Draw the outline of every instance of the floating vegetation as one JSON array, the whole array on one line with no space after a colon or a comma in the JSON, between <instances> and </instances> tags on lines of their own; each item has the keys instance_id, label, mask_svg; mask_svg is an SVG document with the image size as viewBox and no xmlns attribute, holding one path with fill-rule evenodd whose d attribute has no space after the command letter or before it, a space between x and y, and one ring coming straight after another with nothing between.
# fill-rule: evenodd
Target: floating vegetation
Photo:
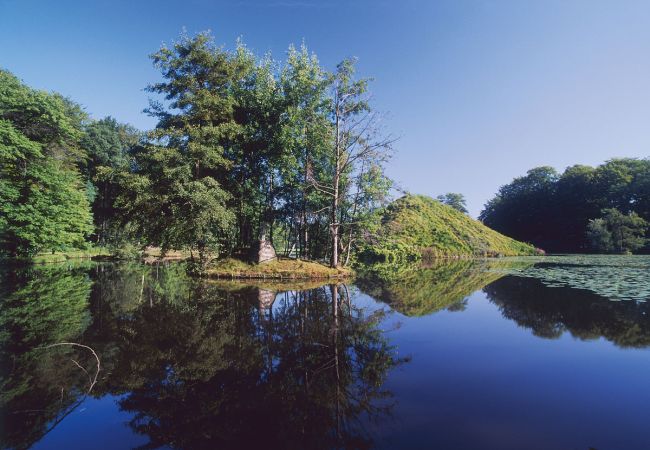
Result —
<instances>
[{"instance_id":1,"label":"floating vegetation","mask_svg":"<svg viewBox=\"0 0 650 450\"><path fill-rule=\"evenodd\" d=\"M521 261L534 262L528 266L515 264L511 266L495 267L490 270L504 272L508 274L539 279L545 285L551 287L569 287L588 290L612 301L630 300L642 302L650 300L650 256L630 255L560 255L540 258L516 258L508 259L514 262Z\"/></svg>"}]
</instances>

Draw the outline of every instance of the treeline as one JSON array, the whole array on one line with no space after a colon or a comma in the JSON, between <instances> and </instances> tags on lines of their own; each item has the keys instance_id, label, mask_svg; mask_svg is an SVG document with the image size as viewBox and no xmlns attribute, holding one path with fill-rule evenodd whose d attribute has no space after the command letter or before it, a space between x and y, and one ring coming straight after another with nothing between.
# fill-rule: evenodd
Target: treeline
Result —
<instances>
[{"instance_id":1,"label":"treeline","mask_svg":"<svg viewBox=\"0 0 650 450\"><path fill-rule=\"evenodd\" d=\"M650 159L611 159L598 167L579 165L569 167L561 174L551 167L540 167L529 170L525 176L514 179L511 183L501 187L495 197L488 202L479 217L487 226L516 239L532 243L550 252L594 252L609 253L648 252L648 222L650 218Z\"/></svg>"},{"instance_id":2,"label":"treeline","mask_svg":"<svg viewBox=\"0 0 650 450\"><path fill-rule=\"evenodd\" d=\"M279 250L309 259L328 259L333 266L347 261L377 207L385 203L391 184L384 174L383 164L390 155L392 139L382 134L380 115L371 109L368 99L368 80L356 78L354 60L346 59L329 73L307 49L290 47L284 63L256 56L240 42L233 52L216 45L208 33L183 37L171 46L164 46L150 58L161 73L161 81L147 87L153 97L146 112L158 120L156 128L144 134L109 117L93 122L78 104L59 95L30 89L8 72L0 71L0 248L3 253L18 256L86 246L90 243L115 247L157 245L164 250L187 249L202 263L215 256L245 252L260 239L271 240Z\"/></svg>"}]
</instances>

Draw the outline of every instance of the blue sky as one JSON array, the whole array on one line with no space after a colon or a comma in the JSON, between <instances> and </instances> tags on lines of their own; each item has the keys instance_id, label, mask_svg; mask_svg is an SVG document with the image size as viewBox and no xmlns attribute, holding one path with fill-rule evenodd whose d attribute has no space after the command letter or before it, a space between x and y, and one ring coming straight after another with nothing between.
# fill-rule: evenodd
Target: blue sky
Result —
<instances>
[{"instance_id":1,"label":"blue sky","mask_svg":"<svg viewBox=\"0 0 650 450\"><path fill-rule=\"evenodd\" d=\"M57 91L83 104L95 118L111 115L145 130L155 122L141 112L148 102L143 88L158 77L147 56L165 43L174 40L185 26L189 33L211 29L217 41L231 48L239 36L257 53L271 52L276 59L282 59L289 44L305 42L330 69L343 57L358 56L360 75L375 78L371 86L375 108L388 112L387 129L400 137L388 172L407 191L432 195L450 191L466 194L471 214L476 215L500 186L534 166L550 165L560 169L576 163L595 165L615 156L647 157L650 153L650 1L562 0L473 1L251 0L218 1L196 0L174 1L70 1L0 0L0 67L8 69L33 87Z\"/></svg>"}]
</instances>

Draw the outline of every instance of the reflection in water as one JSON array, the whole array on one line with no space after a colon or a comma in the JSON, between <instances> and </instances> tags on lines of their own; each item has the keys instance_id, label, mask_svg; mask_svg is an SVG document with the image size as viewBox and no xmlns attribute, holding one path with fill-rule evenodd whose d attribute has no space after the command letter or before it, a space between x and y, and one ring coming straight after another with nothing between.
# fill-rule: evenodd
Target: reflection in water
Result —
<instances>
[{"instance_id":1,"label":"reflection in water","mask_svg":"<svg viewBox=\"0 0 650 450\"><path fill-rule=\"evenodd\" d=\"M255 446L293 448L370 447L372 440L360 423L381 417L391 409L391 394L381 387L389 370L401 362L377 325L382 314L371 314L352 305L346 285L323 286L304 291L283 291L267 288L232 286L227 289L214 284L193 282L185 277L182 267L97 265L93 269L55 266L10 273L2 282L14 288L3 293L0 312L2 348L2 448L27 448L41 438L82 400L88 389L88 373L96 367L92 355L74 347L38 348L57 342L80 342L93 348L101 356L101 377L90 395L120 394L120 408L132 414L131 429L148 437L147 449L168 445L177 448L238 448Z\"/></svg>"},{"instance_id":2,"label":"reflection in water","mask_svg":"<svg viewBox=\"0 0 650 450\"><path fill-rule=\"evenodd\" d=\"M365 448L386 443L387 424L412 427L391 444L439 442L475 443L484 441L458 431L463 427L437 428L438 421L459 417L476 423L498 421L497 426L519 430L554 428L567 448L584 440L579 410L556 419L542 407L536 394L538 384L567 402L565 408L594 400L575 387L584 385L585 373L595 366L601 377L591 376L626 405L629 432L634 432L633 416L641 413L637 386L626 392L626 381L646 370L636 351L572 353L590 363L582 367L578 361L564 374L566 385L554 384L548 373L566 369L568 351L583 352L572 340L559 340L539 354L539 340L518 339L523 333L554 340L566 332L582 340L602 338L624 348L650 348L650 303L614 300L607 289L596 294L591 290L549 286L549 272L576 279L593 260L580 264L571 259L507 260L490 261L443 261L425 269L368 275L356 282L359 288L403 313L404 327L388 335L380 328L388 323L383 310L362 309L363 295L351 300L349 286L311 283L291 286L263 281L254 285L228 281L201 283L186 277L183 265L98 264L49 266L0 271L1 448L29 448L67 417L85 425L84 416L70 414L89 396L116 400L133 433L122 444L128 447L146 440L145 448L246 448L256 446L268 448ZM503 372L520 371L519 384L499 378L490 361L502 361L507 354L517 359L541 361L539 365L504 363ZM91 352L72 346L47 347L58 342L77 342L92 347L102 359L98 383L88 392L97 364ZM402 371L390 371L405 360L396 357L396 344L417 356ZM609 422L619 415L595 410L583 420ZM516 398L521 411L540 411L534 424L510 408ZM386 419L395 410L402 414L394 422ZM384 386L391 372L391 387L397 398ZM465 312L458 314L433 314L441 310ZM495 407L495 397L504 398L501 409ZM468 301L469 295L478 290L485 292ZM379 421L372 434L365 427ZM616 365L627 361L627 373ZM515 329L506 321L515 321L521 328ZM614 259L601 265L620 265ZM558 431L558 421L568 426ZM72 443L76 436L65 436Z\"/></svg>"},{"instance_id":3,"label":"reflection in water","mask_svg":"<svg viewBox=\"0 0 650 450\"><path fill-rule=\"evenodd\" d=\"M389 304L396 310L408 316L424 316L443 309L451 311L463 310L468 296L481 288L487 295L489 300L498 306L504 318L516 321L521 326L531 329L536 336L552 339L559 338L566 330L579 339L594 339L602 337L622 347L650 347L650 303L639 301L618 301L624 293L629 298L645 295L645 291L633 291L632 287L643 277L636 277L632 271L627 277L608 277L604 275L625 267L638 269L646 266L649 260L645 257L621 257L577 256L560 258L527 258L486 261L476 260L441 261L429 267L399 272L399 276L380 276L376 273L357 280L357 285L366 293ZM590 285L580 289L570 288L559 280L572 280L573 285L585 279L587 270L594 267L598 268ZM608 286L612 285L625 288L614 292Z\"/></svg>"},{"instance_id":4,"label":"reflection in water","mask_svg":"<svg viewBox=\"0 0 650 450\"><path fill-rule=\"evenodd\" d=\"M466 297L504 275L504 269L512 267L507 261L501 260L440 260L431 265L414 270L407 270L396 273L375 272L366 274L355 282L366 293L389 304L394 309L407 316L421 316L430 314L446 308L450 310L463 310ZM526 263L516 263L518 268Z\"/></svg>"},{"instance_id":5,"label":"reflection in water","mask_svg":"<svg viewBox=\"0 0 650 450\"><path fill-rule=\"evenodd\" d=\"M8 447L25 448L38 440L49 429L77 406L79 397L88 387L88 378L72 361L92 367L88 352L68 346L55 347L48 349L42 347L60 342L70 341L82 334L92 320L87 306L92 284L84 267L50 266L39 269L25 269L9 272L0 281L5 290L0 302L0 381L1 391L0 406L3 420L2 445ZM10 286L16 286L11 292L6 290Z\"/></svg>"},{"instance_id":6,"label":"reflection in water","mask_svg":"<svg viewBox=\"0 0 650 450\"><path fill-rule=\"evenodd\" d=\"M531 329L536 336L552 339L559 338L566 330L575 337L583 340L604 338L621 347L650 347L650 304L643 302L626 301L614 302L586 290L571 289L564 287L549 287L539 280L535 278L507 276L496 281L483 289L490 301L497 305L505 318L516 321L519 326Z\"/></svg>"}]
</instances>

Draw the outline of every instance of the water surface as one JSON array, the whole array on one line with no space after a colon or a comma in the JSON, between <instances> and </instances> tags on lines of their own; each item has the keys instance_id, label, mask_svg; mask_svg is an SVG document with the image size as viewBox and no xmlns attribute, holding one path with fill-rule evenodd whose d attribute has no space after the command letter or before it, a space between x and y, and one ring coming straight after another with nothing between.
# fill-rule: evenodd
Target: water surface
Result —
<instances>
[{"instance_id":1,"label":"water surface","mask_svg":"<svg viewBox=\"0 0 650 450\"><path fill-rule=\"evenodd\" d=\"M650 449L646 420L650 411L650 347L649 287L650 257L556 257L539 259L524 258L486 262L453 261L420 270L365 276L353 285L204 283L186 278L182 265L99 264L91 263L2 269L0 290L1 448L321 448Z\"/></svg>"}]
</instances>

